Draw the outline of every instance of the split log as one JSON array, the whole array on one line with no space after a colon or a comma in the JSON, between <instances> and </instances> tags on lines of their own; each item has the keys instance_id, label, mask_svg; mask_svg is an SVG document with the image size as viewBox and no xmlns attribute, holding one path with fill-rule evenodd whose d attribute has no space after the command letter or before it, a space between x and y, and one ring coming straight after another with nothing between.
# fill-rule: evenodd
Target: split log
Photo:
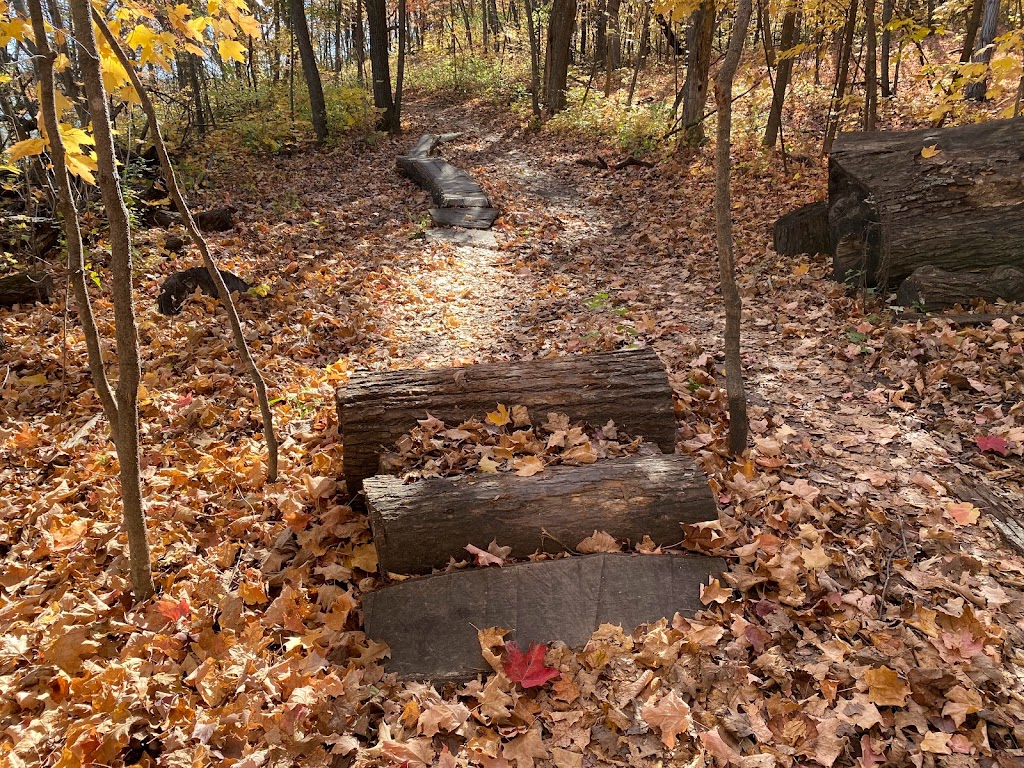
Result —
<instances>
[{"instance_id":1,"label":"split log","mask_svg":"<svg viewBox=\"0 0 1024 768\"><path fill-rule=\"evenodd\" d=\"M950 271L1008 265L1024 268L1024 187L1021 183L1021 149L1024 144L1024 118L946 128L898 132L847 133L838 137L829 159L829 224L836 280L862 274L866 284L894 285L920 267L929 265Z\"/></svg>"},{"instance_id":2,"label":"split log","mask_svg":"<svg viewBox=\"0 0 1024 768\"><path fill-rule=\"evenodd\" d=\"M363 599L365 632L371 640L387 642L391 652L385 669L406 679L454 680L492 671L481 655L477 629L501 627L512 631L506 640L515 640L524 650L531 643L561 641L573 648L581 648L602 624L620 625L628 635L639 625L701 610L699 587L725 571L725 563L719 558L676 555L599 554L491 568L471 569L404 581L369 593Z\"/></svg>"},{"instance_id":3,"label":"split log","mask_svg":"<svg viewBox=\"0 0 1024 768\"><path fill-rule=\"evenodd\" d=\"M201 231L208 232L226 231L235 227L234 217L235 209L231 207L224 207L198 213L194 216ZM166 228L180 224L182 220L177 212L164 209L155 209L148 219L152 226Z\"/></svg>"},{"instance_id":4,"label":"split log","mask_svg":"<svg viewBox=\"0 0 1024 768\"><path fill-rule=\"evenodd\" d=\"M468 559L467 543L485 549L492 540L511 548L511 558L523 559L538 550L560 552L573 547L597 530L636 544L647 534L659 545L675 545L683 539L682 525L717 519L717 509L707 479L687 455L658 455L614 458L583 466L553 466L532 477L520 477L510 473L473 473L454 478L433 478L407 483L396 477L380 475L365 479L364 486L372 531L382 571L404 574L420 574L447 565L449 558Z\"/></svg>"},{"instance_id":5,"label":"split log","mask_svg":"<svg viewBox=\"0 0 1024 768\"><path fill-rule=\"evenodd\" d=\"M38 302L49 304L51 295L54 289L53 282L50 276L44 273L32 272L22 272L0 278L0 306L10 307L16 304L30 304Z\"/></svg>"},{"instance_id":6,"label":"split log","mask_svg":"<svg viewBox=\"0 0 1024 768\"><path fill-rule=\"evenodd\" d=\"M812 255L832 252L829 236L828 215L828 204L824 200L802 206L782 216L775 222L773 230L773 243L775 252L785 256Z\"/></svg>"},{"instance_id":7,"label":"split log","mask_svg":"<svg viewBox=\"0 0 1024 768\"><path fill-rule=\"evenodd\" d=\"M565 412L572 420L602 425L611 420L624 431L657 444L665 454L675 451L675 422L671 390L666 369L653 350L646 348L513 363L495 363L456 368L355 374L337 394L340 431L344 441L344 473L349 493L358 493L363 481L377 472L379 452L389 449L402 434L409 432L426 413L453 424L480 417L499 403L526 406L534 417L543 419L549 411Z\"/></svg>"},{"instance_id":8,"label":"split log","mask_svg":"<svg viewBox=\"0 0 1024 768\"><path fill-rule=\"evenodd\" d=\"M404 174L430 193L433 200L440 207L490 207L490 201L483 189L465 172L452 165L442 158L434 157L400 156L397 160L398 166Z\"/></svg>"},{"instance_id":9,"label":"split log","mask_svg":"<svg viewBox=\"0 0 1024 768\"><path fill-rule=\"evenodd\" d=\"M919 268L901 284L895 302L902 307L916 307L929 312L937 311L959 305L968 306L973 299L983 299L988 302L1003 300L1009 302L1024 302L1024 271L1010 266L1002 266L984 270L974 270L958 272L948 272L932 265Z\"/></svg>"},{"instance_id":10,"label":"split log","mask_svg":"<svg viewBox=\"0 0 1024 768\"><path fill-rule=\"evenodd\" d=\"M157 302L159 311L166 315L175 315L179 313L184 302L198 288L207 296L217 297L217 289L206 267L202 266L173 273L163 282ZM219 270L230 293L246 293L251 286L236 275L226 270Z\"/></svg>"}]
</instances>

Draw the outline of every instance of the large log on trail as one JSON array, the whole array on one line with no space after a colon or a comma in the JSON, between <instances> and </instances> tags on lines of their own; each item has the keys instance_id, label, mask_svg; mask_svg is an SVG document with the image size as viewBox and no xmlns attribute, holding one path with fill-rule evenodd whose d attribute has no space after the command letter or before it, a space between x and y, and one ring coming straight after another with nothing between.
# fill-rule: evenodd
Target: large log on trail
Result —
<instances>
[{"instance_id":1,"label":"large log on trail","mask_svg":"<svg viewBox=\"0 0 1024 768\"><path fill-rule=\"evenodd\" d=\"M1024 271L1011 266L1002 266L984 270L974 270L959 272L949 272L933 266L926 266L918 269L901 284L895 302L902 307L915 307L928 312L938 311L958 304L967 307L973 299L980 298L990 302L1002 299L1008 302L1024 302Z\"/></svg>"},{"instance_id":2,"label":"large log on trail","mask_svg":"<svg viewBox=\"0 0 1024 768\"><path fill-rule=\"evenodd\" d=\"M44 273L28 272L22 272L0 278L0 306L9 307L16 304L28 304L40 302L48 305L53 289L53 282L50 276Z\"/></svg>"},{"instance_id":3,"label":"large log on trail","mask_svg":"<svg viewBox=\"0 0 1024 768\"><path fill-rule=\"evenodd\" d=\"M377 473L379 452L390 449L401 435L411 430L427 413L454 425L494 410L497 403L527 406L534 418L544 419L548 412L564 412L574 421L586 421L596 426L611 420L622 430L657 444L665 454L675 451L675 422L671 390L666 369L654 351L646 348L513 363L495 363L456 368L355 374L337 394L340 430L344 441L344 475L350 494L360 490L363 480Z\"/></svg>"},{"instance_id":4,"label":"large log on trail","mask_svg":"<svg viewBox=\"0 0 1024 768\"><path fill-rule=\"evenodd\" d=\"M831 253L831 244L829 238L828 215L828 204L824 200L802 206L780 217L775 223L773 229L773 240L774 250L781 255L789 256L806 255L815 255L821 253Z\"/></svg>"},{"instance_id":5,"label":"large log on trail","mask_svg":"<svg viewBox=\"0 0 1024 768\"><path fill-rule=\"evenodd\" d=\"M587 556L509 565L502 568L469 569L404 581L364 595L362 606L366 633L371 640L387 642L391 652L385 669L403 678L458 679L492 671L482 656L477 630L498 626L512 631L504 640L517 642L524 652L529 644L561 641L572 648L581 648L602 624L620 625L628 636L639 625L701 610L700 586L723 572L726 564L719 558L677 555L596 554Z\"/></svg>"},{"instance_id":6,"label":"large log on trail","mask_svg":"<svg viewBox=\"0 0 1024 768\"><path fill-rule=\"evenodd\" d=\"M1024 190L1021 151L1024 141L1024 119L1013 119L948 128L895 132L848 133L838 137L829 159L829 223L836 279L843 280L855 274L869 284L894 285L923 265L953 271L1009 265L1024 268Z\"/></svg>"},{"instance_id":7,"label":"large log on trail","mask_svg":"<svg viewBox=\"0 0 1024 768\"><path fill-rule=\"evenodd\" d=\"M235 209L231 207L224 207L201 212L194 215L195 220L201 231L206 232L213 232L226 231L235 227L234 217ZM156 209L149 218L152 225L164 228L174 226L181 223L181 217L177 212L163 209Z\"/></svg>"},{"instance_id":8,"label":"large log on trail","mask_svg":"<svg viewBox=\"0 0 1024 768\"><path fill-rule=\"evenodd\" d=\"M207 296L217 297L218 290L206 266L199 266L176 272L168 276L163 283L157 300L159 312L166 315L175 315L179 313L184 302L198 288ZM220 269L221 276L224 281L229 293L245 293L252 287L232 272Z\"/></svg>"},{"instance_id":9,"label":"large log on trail","mask_svg":"<svg viewBox=\"0 0 1024 768\"><path fill-rule=\"evenodd\" d=\"M512 558L525 558L539 549L555 553L573 547L596 531L604 531L616 539L638 543L646 533L659 545L674 545L683 539L681 524L717 519L717 509L706 478L688 455L655 455L614 458L583 466L553 466L530 478L508 473L473 473L454 478L435 477L406 484L398 477L380 475L365 479L363 485L379 562L383 571L413 575L444 567L450 560L471 558L464 547L470 543L484 549L494 539L502 546L510 546Z\"/></svg>"}]
</instances>

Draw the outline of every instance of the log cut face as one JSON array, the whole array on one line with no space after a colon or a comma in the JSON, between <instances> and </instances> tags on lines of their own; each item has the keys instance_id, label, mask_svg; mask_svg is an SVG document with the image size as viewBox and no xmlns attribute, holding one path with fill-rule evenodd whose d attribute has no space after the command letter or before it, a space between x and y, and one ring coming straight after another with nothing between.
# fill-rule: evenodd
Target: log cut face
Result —
<instances>
[{"instance_id":1,"label":"log cut face","mask_svg":"<svg viewBox=\"0 0 1024 768\"><path fill-rule=\"evenodd\" d=\"M467 559L466 544L473 544L483 549L494 539L502 546L512 546L511 557L523 559L539 549L555 553L573 547L597 530L637 544L646 533L659 545L672 545L683 539L682 525L717 519L717 510L707 479L687 455L658 455L615 458L584 466L554 466L532 477L520 477L510 473L473 473L455 478L431 478L407 484L393 476L376 476L363 481L373 534L382 571L403 574L421 574L448 564L450 558Z\"/></svg>"},{"instance_id":2,"label":"log cut face","mask_svg":"<svg viewBox=\"0 0 1024 768\"><path fill-rule=\"evenodd\" d=\"M620 625L628 634L641 624L700 611L699 586L725 570L724 562L717 558L671 555L602 554L493 568L473 569L409 580L370 592L363 600L365 629L369 639L386 642L392 652L386 670L405 678L441 680L462 679L491 671L481 654L477 630L496 626L512 630L506 640L516 640L524 651L528 644L561 641L573 649L584 646L594 631L603 624Z\"/></svg>"},{"instance_id":3,"label":"log cut face","mask_svg":"<svg viewBox=\"0 0 1024 768\"><path fill-rule=\"evenodd\" d=\"M498 403L526 406L534 419L544 419L549 412L565 412L571 419L601 426L611 420L625 432L657 444L664 453L674 453L676 431L671 388L665 367L654 351L646 348L523 362L486 364L457 368L355 374L337 394L339 423L344 442L344 473L349 493L357 493L365 479L377 474L379 453L390 449L401 435L411 430L427 413L454 425L494 410Z\"/></svg>"},{"instance_id":4,"label":"log cut face","mask_svg":"<svg viewBox=\"0 0 1024 768\"><path fill-rule=\"evenodd\" d=\"M931 265L950 271L1007 265L1024 267L1024 118L942 129L844 134L835 143L829 161L829 225L837 280L862 271L869 284L894 285L922 266Z\"/></svg>"}]
</instances>

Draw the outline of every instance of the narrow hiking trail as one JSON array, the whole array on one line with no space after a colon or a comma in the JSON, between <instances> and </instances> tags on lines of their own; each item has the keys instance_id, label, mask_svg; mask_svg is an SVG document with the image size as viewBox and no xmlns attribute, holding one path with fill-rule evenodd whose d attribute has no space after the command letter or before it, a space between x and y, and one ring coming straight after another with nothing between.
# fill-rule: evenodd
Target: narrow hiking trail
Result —
<instances>
[{"instance_id":1,"label":"narrow hiking trail","mask_svg":"<svg viewBox=\"0 0 1024 768\"><path fill-rule=\"evenodd\" d=\"M958 502L940 481L948 471L990 482L1020 499L1024 442L1024 331L1014 322L962 328L941 320L900 324L877 297L862 298L829 280L826 258L783 259L771 250L771 224L779 214L823 194L826 169L818 161L784 168L737 127L733 191L752 446L744 458L727 457L711 151L660 157L654 169L595 170L575 161L619 154L599 140L525 131L507 112L486 104L411 100L405 136L259 158L212 140L199 205L235 205L239 227L210 237L221 266L269 289L266 298L242 297L238 309L270 388L282 446L282 479L266 484L256 407L214 300L195 296L175 319L157 314L154 300L163 276L198 262L191 250L172 258L160 229L138 233L139 323L144 369L141 409L147 515L162 599L135 609L126 592L116 464L88 375L72 306L66 324L59 305L0 314L8 349L0 351L0 543L5 557L0 614L1 747L14 764L136 763L143 745L158 745L168 766L238 759L251 766L481 765L508 768L720 762L745 766L836 765L992 765L997 756L1016 758L1024 733L1024 560L1001 541L989 515ZM387 650L363 636L359 601L381 582L366 520L339 486L343 452L333 393L354 372L606 351L634 344L652 346L671 369L681 446L708 472L721 509L719 522L686 531L685 549L727 557L730 573L703 593L706 612L639 632L600 631L584 651L550 650L560 680L526 694L498 674L460 688L397 683L381 665ZM426 226L427 195L397 173L393 160L423 132L463 131L440 152L481 182L504 213L490 235L459 243ZM100 327L110 327L110 306L97 288Z\"/></svg>"}]
</instances>

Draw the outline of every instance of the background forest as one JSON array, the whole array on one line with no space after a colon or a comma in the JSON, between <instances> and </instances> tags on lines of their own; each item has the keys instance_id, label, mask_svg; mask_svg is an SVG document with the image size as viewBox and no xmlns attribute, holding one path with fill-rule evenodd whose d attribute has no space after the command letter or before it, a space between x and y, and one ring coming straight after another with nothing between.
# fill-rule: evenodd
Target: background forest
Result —
<instances>
[{"instance_id":1,"label":"background forest","mask_svg":"<svg viewBox=\"0 0 1024 768\"><path fill-rule=\"evenodd\" d=\"M1011 508L1024 496L1024 342L1019 305L978 300L944 317L893 305L891 291L858 275L833 281L830 255L780 256L771 245L776 217L827 194L829 150L844 132L953 126L1019 116L1024 88L1024 8L1019 0L756 0L650 3L627 0L346 0L181 3L0 0L0 702L0 764L15 766L541 766L1012 766L1024 762L1024 556L1003 541L1007 522L961 486L996 488L988 503ZM366 515L346 487L335 394L353 373L543 358L636 347L654 348L672 381L678 448L708 473L719 519L685 528L672 546L595 536L578 551L690 552L725 557L729 572L701 589L702 612L635 630L603 626L582 650L548 647L539 686L509 671L499 635L481 633L495 672L460 685L401 682L385 670L387 647L363 634L362 597L383 584ZM429 197L394 169L421 133L450 134L440 151L479 180L502 213L490 240L459 244L429 225ZM748 409L737 448L735 390L741 365ZM477 543L476 566L504 558L500 541Z\"/></svg>"}]
</instances>

